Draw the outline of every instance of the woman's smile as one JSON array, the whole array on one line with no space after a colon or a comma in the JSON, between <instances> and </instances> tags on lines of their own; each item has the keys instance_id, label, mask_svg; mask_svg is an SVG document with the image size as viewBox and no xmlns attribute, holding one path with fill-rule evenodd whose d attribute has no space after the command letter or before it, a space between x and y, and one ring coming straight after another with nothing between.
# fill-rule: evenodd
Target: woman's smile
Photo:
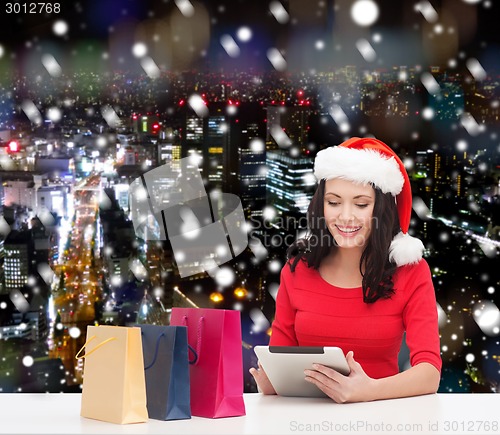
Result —
<instances>
[{"instance_id":1,"label":"woman's smile","mask_svg":"<svg viewBox=\"0 0 500 435\"><path fill-rule=\"evenodd\" d=\"M362 229L362 226L345 226L335 225L335 226L339 232L340 233L346 237L353 236L357 233Z\"/></svg>"}]
</instances>

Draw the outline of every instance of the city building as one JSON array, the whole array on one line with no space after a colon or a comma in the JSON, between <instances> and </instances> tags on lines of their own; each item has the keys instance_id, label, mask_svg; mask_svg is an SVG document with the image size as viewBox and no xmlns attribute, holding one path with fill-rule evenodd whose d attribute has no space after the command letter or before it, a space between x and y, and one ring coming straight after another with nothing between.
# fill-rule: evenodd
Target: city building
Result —
<instances>
[{"instance_id":1,"label":"city building","mask_svg":"<svg viewBox=\"0 0 500 435\"><path fill-rule=\"evenodd\" d=\"M278 214L282 215L295 214L302 215L307 212L307 208L314 192L316 181L312 173L313 163L313 159L309 157L292 157L285 151L281 150L267 151L266 164L268 168L266 181L267 195L267 203L276 208Z\"/></svg>"},{"instance_id":2,"label":"city building","mask_svg":"<svg viewBox=\"0 0 500 435\"><path fill-rule=\"evenodd\" d=\"M266 143L269 149L276 149L285 145L276 143L274 128L278 126L284 131L289 141L287 146L296 145L303 151L308 144L309 124L309 118L312 112L311 108L299 106L288 107L286 106L267 106L267 120Z\"/></svg>"},{"instance_id":3,"label":"city building","mask_svg":"<svg viewBox=\"0 0 500 435\"><path fill-rule=\"evenodd\" d=\"M41 214L45 212L53 213L59 216L66 218L68 217L68 186L62 185L53 185L49 186L43 186L39 187L36 193L37 201L36 213Z\"/></svg>"},{"instance_id":4,"label":"city building","mask_svg":"<svg viewBox=\"0 0 500 435\"><path fill-rule=\"evenodd\" d=\"M33 263L33 251L34 249L32 236L30 231L11 231L6 238L4 242L4 283L3 292L9 294L13 291L21 288L28 283L28 278L32 269Z\"/></svg>"},{"instance_id":5,"label":"city building","mask_svg":"<svg viewBox=\"0 0 500 435\"><path fill-rule=\"evenodd\" d=\"M26 173L21 176L9 178L3 175L4 206L12 206L16 205L25 207L30 210L36 210L36 189L32 174Z\"/></svg>"},{"instance_id":6,"label":"city building","mask_svg":"<svg viewBox=\"0 0 500 435\"><path fill-rule=\"evenodd\" d=\"M35 159L35 172L47 174L47 178L58 179L64 179L70 181L74 179L74 166L73 159L69 156L61 152L56 151L47 156L40 156Z\"/></svg>"}]
</instances>

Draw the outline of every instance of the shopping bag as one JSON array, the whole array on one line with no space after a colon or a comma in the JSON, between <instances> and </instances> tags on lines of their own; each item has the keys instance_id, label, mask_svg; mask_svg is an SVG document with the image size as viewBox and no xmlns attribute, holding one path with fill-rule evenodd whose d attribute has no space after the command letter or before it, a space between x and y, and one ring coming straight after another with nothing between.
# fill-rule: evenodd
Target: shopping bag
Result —
<instances>
[{"instance_id":1,"label":"shopping bag","mask_svg":"<svg viewBox=\"0 0 500 435\"><path fill-rule=\"evenodd\" d=\"M214 418L237 416L245 415L245 408L243 398L243 376L242 343L240 312L235 310L208 309L198 308L181 308L173 307L171 315L170 325L182 326L186 324L188 331L188 343L196 350L197 358L196 362L190 365L191 414L195 416Z\"/></svg>"},{"instance_id":2,"label":"shopping bag","mask_svg":"<svg viewBox=\"0 0 500 435\"><path fill-rule=\"evenodd\" d=\"M144 363L148 414L150 418L161 420L168 420L187 419L191 418L190 401L190 390L187 335L187 328L183 326L166 326L142 324L137 326L141 328Z\"/></svg>"},{"instance_id":3,"label":"shopping bag","mask_svg":"<svg viewBox=\"0 0 500 435\"><path fill-rule=\"evenodd\" d=\"M87 341L77 354L76 358L85 358L83 377L81 408L81 416L114 423L122 424L146 422L148 418L146 403L146 392L140 328L111 326L87 326ZM80 355L85 347L85 355Z\"/></svg>"}]
</instances>

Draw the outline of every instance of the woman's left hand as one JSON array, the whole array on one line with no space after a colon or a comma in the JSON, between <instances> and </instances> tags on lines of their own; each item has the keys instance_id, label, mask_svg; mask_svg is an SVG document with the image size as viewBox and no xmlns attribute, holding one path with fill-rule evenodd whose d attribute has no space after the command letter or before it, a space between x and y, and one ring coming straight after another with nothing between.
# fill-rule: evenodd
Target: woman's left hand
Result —
<instances>
[{"instance_id":1,"label":"woman's left hand","mask_svg":"<svg viewBox=\"0 0 500 435\"><path fill-rule=\"evenodd\" d=\"M306 380L314 384L337 403L358 402L373 400L372 394L374 379L369 377L364 371L360 364L354 360L353 353L351 350L346 356L347 361L350 368L350 374L346 376L337 371L323 365L317 364L313 365L314 370L305 370Z\"/></svg>"}]
</instances>

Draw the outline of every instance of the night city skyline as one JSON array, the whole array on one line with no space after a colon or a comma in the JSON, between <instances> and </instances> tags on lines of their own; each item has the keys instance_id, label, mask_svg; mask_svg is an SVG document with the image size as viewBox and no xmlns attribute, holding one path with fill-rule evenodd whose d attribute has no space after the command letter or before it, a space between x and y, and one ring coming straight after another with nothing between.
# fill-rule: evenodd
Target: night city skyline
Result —
<instances>
[{"instance_id":1,"label":"night city skyline","mask_svg":"<svg viewBox=\"0 0 500 435\"><path fill-rule=\"evenodd\" d=\"M371 26L349 17L353 2L320 1L308 11L301 2L191 2L184 0L146 3L122 0L78 3L58 16L18 14L0 32L0 143L1 215L0 220L2 275L0 291L0 391L79 391L83 367L73 357L85 340L86 324L164 323L172 306L208 306L242 311L244 370L256 364L252 346L267 343L281 267L285 264L285 248L304 233L306 207L316 184L311 172L316 152L353 136L374 136L394 148L404 162L412 182L414 210L410 231L423 240L435 287L438 307L443 365L440 392L500 391L500 279L497 266L500 241L500 76L498 36L491 28L494 2L402 2L389 14L389 2L379 2L379 16ZM240 198L248 225L249 248L222 267L218 277L201 274L181 279L169 240L140 240L134 231L128 185L150 170L195 154L208 194L233 193ZM159 195L172 184L166 177L151 187L150 195ZM253 382L245 375L245 391L256 391ZM404 368L408 358L403 350L399 361Z\"/></svg>"}]
</instances>

